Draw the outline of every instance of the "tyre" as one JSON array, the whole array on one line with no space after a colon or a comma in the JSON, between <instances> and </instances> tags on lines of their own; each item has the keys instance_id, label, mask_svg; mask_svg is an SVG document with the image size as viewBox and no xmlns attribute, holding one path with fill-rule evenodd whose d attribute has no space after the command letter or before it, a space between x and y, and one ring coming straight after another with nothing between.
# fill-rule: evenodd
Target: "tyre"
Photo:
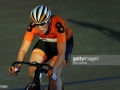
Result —
<instances>
[{"instance_id":1,"label":"tyre","mask_svg":"<svg viewBox=\"0 0 120 90\"><path fill-rule=\"evenodd\" d=\"M26 86L25 90L35 90L36 86L34 83L30 83Z\"/></svg>"}]
</instances>

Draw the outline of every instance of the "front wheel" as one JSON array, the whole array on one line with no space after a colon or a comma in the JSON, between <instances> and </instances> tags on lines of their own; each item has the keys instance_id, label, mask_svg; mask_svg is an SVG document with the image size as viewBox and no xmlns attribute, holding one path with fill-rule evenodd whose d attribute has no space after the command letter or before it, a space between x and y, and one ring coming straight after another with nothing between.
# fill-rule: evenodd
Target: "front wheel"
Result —
<instances>
[{"instance_id":1,"label":"front wheel","mask_svg":"<svg viewBox=\"0 0 120 90\"><path fill-rule=\"evenodd\" d=\"M39 87L37 88L36 84L32 83L29 83L24 90L46 90L42 87Z\"/></svg>"},{"instance_id":2,"label":"front wheel","mask_svg":"<svg viewBox=\"0 0 120 90\"><path fill-rule=\"evenodd\" d=\"M24 90L36 90L36 85L33 83L29 83Z\"/></svg>"}]
</instances>

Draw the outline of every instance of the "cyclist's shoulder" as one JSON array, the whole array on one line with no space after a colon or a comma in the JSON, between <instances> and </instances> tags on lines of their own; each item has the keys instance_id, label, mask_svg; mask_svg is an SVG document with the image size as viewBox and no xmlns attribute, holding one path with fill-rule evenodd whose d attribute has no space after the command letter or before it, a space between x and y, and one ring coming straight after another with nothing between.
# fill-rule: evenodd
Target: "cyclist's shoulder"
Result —
<instances>
[{"instance_id":1,"label":"cyclist's shoulder","mask_svg":"<svg viewBox=\"0 0 120 90\"><path fill-rule=\"evenodd\" d=\"M52 22L64 22L64 19L60 16L56 15L52 15L51 18Z\"/></svg>"},{"instance_id":2,"label":"cyclist's shoulder","mask_svg":"<svg viewBox=\"0 0 120 90\"><path fill-rule=\"evenodd\" d=\"M33 30L33 28L34 30L36 26L35 26L33 22L30 22L27 28L28 33L29 32L32 32Z\"/></svg>"}]
</instances>

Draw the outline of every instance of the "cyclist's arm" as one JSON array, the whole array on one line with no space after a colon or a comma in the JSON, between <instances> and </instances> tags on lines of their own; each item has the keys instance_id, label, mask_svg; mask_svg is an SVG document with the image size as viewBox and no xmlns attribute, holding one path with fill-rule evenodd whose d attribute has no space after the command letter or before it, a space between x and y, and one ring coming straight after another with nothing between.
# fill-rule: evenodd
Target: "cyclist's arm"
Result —
<instances>
[{"instance_id":1,"label":"cyclist's arm","mask_svg":"<svg viewBox=\"0 0 120 90\"><path fill-rule=\"evenodd\" d=\"M54 74L62 63L63 60L65 60L66 44L66 32L65 31L67 26L64 21L65 20L63 20L60 18L59 18L56 20L55 29L57 37L57 45L58 55L54 65L53 66L53 72Z\"/></svg>"},{"instance_id":2,"label":"cyclist's arm","mask_svg":"<svg viewBox=\"0 0 120 90\"><path fill-rule=\"evenodd\" d=\"M17 61L24 61L25 56L31 44L31 42L29 41L24 39L21 47L18 54ZM22 66L20 64L17 66Z\"/></svg>"},{"instance_id":3,"label":"cyclist's arm","mask_svg":"<svg viewBox=\"0 0 120 90\"><path fill-rule=\"evenodd\" d=\"M20 49L18 54L17 61L23 61L25 58L25 56L29 48L34 37L34 29L33 31L34 27L31 22L27 29L26 33L25 33L23 42Z\"/></svg>"},{"instance_id":4,"label":"cyclist's arm","mask_svg":"<svg viewBox=\"0 0 120 90\"><path fill-rule=\"evenodd\" d=\"M58 42L57 45L58 52L58 56L56 60L54 65L53 66L53 71L51 72L55 73L60 65L62 64L62 62L65 58L64 59L65 55L66 47L66 42Z\"/></svg>"}]
</instances>

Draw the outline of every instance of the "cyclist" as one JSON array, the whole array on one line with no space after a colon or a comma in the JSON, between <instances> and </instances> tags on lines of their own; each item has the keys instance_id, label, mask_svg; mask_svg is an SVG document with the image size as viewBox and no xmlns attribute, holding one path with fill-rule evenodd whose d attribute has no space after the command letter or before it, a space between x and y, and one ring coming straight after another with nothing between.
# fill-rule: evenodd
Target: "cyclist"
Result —
<instances>
[{"instance_id":1,"label":"cyclist","mask_svg":"<svg viewBox=\"0 0 120 90\"><path fill-rule=\"evenodd\" d=\"M39 5L32 10L30 14L30 19L31 21L24 36L23 42L20 49L18 54L17 61L24 61L26 54L32 42L35 35L37 35L39 38L38 42L34 45L30 58L30 62L37 61L35 62L41 63L45 63L49 61L50 59L50 65L53 67L52 72L53 73L51 77L50 78L50 90L62 90L62 82L60 76L63 69L68 61L69 58L72 52L73 46L73 37L71 29L68 27L66 23L60 16L54 15L51 14L51 10L46 6L42 5ZM31 79L32 81L33 79L34 72L36 68L32 66L30 66L29 69L29 75ZM10 71L10 74L15 75L17 75L17 73L14 73ZM20 70L21 65L22 64L18 64L17 66Z\"/></svg>"}]
</instances>

